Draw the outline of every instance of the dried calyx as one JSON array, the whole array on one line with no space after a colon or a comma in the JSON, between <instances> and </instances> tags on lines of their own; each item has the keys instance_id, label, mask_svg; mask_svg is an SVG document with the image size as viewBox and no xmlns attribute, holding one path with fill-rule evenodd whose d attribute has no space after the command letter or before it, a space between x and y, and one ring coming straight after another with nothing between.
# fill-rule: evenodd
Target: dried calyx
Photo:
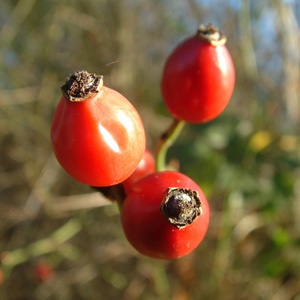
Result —
<instances>
[{"instance_id":1,"label":"dried calyx","mask_svg":"<svg viewBox=\"0 0 300 300\"><path fill-rule=\"evenodd\" d=\"M83 71L76 71L71 75L67 79L66 83L61 87L62 92L66 99L72 102L78 102L86 100L98 93L103 85L103 76L101 75L91 74L86 71L82 70Z\"/></svg>"},{"instance_id":2,"label":"dried calyx","mask_svg":"<svg viewBox=\"0 0 300 300\"><path fill-rule=\"evenodd\" d=\"M197 31L197 37L209 43L214 46L220 46L225 44L227 40L226 36L222 34L220 30L216 27L215 27L211 24L206 25L200 25Z\"/></svg>"},{"instance_id":3,"label":"dried calyx","mask_svg":"<svg viewBox=\"0 0 300 300\"><path fill-rule=\"evenodd\" d=\"M165 195L160 208L165 217L171 224L179 229L181 229L192 223L193 221L203 213L202 208L201 202L199 197L198 192L190 189L180 188L172 187L174 188L168 188Z\"/></svg>"}]
</instances>

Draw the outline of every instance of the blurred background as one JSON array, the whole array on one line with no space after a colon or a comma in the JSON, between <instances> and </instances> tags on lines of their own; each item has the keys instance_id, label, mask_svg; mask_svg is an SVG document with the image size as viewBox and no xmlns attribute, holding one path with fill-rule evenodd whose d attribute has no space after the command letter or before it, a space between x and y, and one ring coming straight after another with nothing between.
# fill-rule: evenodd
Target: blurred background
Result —
<instances>
[{"instance_id":1,"label":"blurred background","mask_svg":"<svg viewBox=\"0 0 300 300\"><path fill-rule=\"evenodd\" d=\"M170 299L175 300L198 299L270 299L275 300L300 299L300 70L299 32L300 6L298 0L241 1L193 0L183 1L161 0L77 0L71 1L59 0L1 0L0 23L0 235L1 270L0 275L0 299L42 299ZM145 125L149 150L154 150L158 138L172 121L161 100L160 79L165 59L179 42L195 33L201 23L211 23L220 28L227 37L227 46L233 58L236 70L236 86L230 104L219 118L205 125L187 125L168 154L169 159L179 159L181 171L193 178L203 189L209 200L212 211L210 227L206 238L192 254L175 261L163 261L150 259L138 254L125 239L121 226L117 207L89 188L76 182L63 171L53 156L49 135L53 112L61 96L60 87L74 70L81 69L104 75L105 84L125 95L138 109Z\"/></svg>"}]
</instances>

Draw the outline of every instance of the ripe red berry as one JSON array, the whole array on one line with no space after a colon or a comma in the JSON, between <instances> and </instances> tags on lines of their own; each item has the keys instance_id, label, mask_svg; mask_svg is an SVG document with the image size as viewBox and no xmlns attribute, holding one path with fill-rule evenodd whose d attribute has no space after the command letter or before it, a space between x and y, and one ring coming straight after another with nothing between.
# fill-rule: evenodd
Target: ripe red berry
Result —
<instances>
[{"instance_id":1,"label":"ripe red berry","mask_svg":"<svg viewBox=\"0 0 300 300\"><path fill-rule=\"evenodd\" d=\"M35 265L34 270L36 278L39 282L44 282L50 279L54 274L53 268L48 263L44 262L39 262Z\"/></svg>"},{"instance_id":2,"label":"ripe red berry","mask_svg":"<svg viewBox=\"0 0 300 300\"><path fill-rule=\"evenodd\" d=\"M154 172L155 170L155 160L151 152L147 149L146 149L144 153L143 157L135 170L123 183L125 190L126 194L134 183L146 176Z\"/></svg>"},{"instance_id":3,"label":"ripe red berry","mask_svg":"<svg viewBox=\"0 0 300 300\"><path fill-rule=\"evenodd\" d=\"M204 194L200 188L192 179L181 173L173 171L166 171L153 173L135 183L131 188L124 202L121 214L123 230L128 240L135 249L146 256L163 259L174 259L188 254L197 247L204 237L208 229L210 212L209 205Z\"/></svg>"},{"instance_id":4,"label":"ripe red berry","mask_svg":"<svg viewBox=\"0 0 300 300\"><path fill-rule=\"evenodd\" d=\"M145 134L142 122L138 113L131 103L123 96L110 88L103 86L102 76L91 74L85 71L78 71L70 77L62 88L63 95L56 109L52 123L51 138L55 155L65 171L78 181L91 186L108 186L118 184L130 176L142 158L145 150Z\"/></svg>"},{"instance_id":5,"label":"ripe red berry","mask_svg":"<svg viewBox=\"0 0 300 300\"><path fill-rule=\"evenodd\" d=\"M223 112L229 101L233 92L235 80L235 72L233 63L230 54L225 46L226 38L216 28L211 25L205 26L201 25L198 30L197 34L185 40L175 48L167 60L164 69L162 77L161 88L164 101L170 113L177 119L192 123L202 123L207 122L213 119Z\"/></svg>"}]
</instances>

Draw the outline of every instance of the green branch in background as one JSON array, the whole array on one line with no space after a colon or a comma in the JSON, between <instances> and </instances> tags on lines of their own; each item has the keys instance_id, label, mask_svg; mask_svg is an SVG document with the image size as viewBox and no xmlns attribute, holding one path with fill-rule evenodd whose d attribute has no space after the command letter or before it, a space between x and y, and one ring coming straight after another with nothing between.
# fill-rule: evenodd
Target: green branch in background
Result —
<instances>
[{"instance_id":1,"label":"green branch in background","mask_svg":"<svg viewBox=\"0 0 300 300\"><path fill-rule=\"evenodd\" d=\"M25 247L13 250L12 251L3 253L2 264L4 268L11 269L16 266L20 264L25 262L33 257L37 257L43 255L59 250L63 243L64 243L70 239L74 236L81 230L82 226L78 220L71 219L48 237L32 243Z\"/></svg>"},{"instance_id":2,"label":"green branch in background","mask_svg":"<svg viewBox=\"0 0 300 300\"><path fill-rule=\"evenodd\" d=\"M167 130L167 131L162 134L160 139L159 139L155 154L156 158L156 170L159 171L163 171L168 169L168 167L166 163L166 157L168 149L170 148L178 137L182 130L185 124L185 122L180 120L174 119L172 124L171 125Z\"/></svg>"}]
</instances>

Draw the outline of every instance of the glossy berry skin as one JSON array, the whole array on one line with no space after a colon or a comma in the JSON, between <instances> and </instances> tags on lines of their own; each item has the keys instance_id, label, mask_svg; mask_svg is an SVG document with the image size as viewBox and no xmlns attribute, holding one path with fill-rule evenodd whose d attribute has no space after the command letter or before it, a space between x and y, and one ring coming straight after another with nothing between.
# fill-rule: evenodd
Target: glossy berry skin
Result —
<instances>
[{"instance_id":1,"label":"glossy berry skin","mask_svg":"<svg viewBox=\"0 0 300 300\"><path fill-rule=\"evenodd\" d=\"M155 170L155 160L151 152L147 149L146 149L142 158L134 172L123 182L126 194L134 183L146 176L154 172Z\"/></svg>"},{"instance_id":2,"label":"glossy berry skin","mask_svg":"<svg viewBox=\"0 0 300 300\"><path fill-rule=\"evenodd\" d=\"M161 84L162 95L165 103L170 113L176 118L191 123L205 123L215 118L222 113L229 101L233 92L235 80L235 72L233 63L230 55L225 45L214 46L196 35L187 39L180 44L176 48L167 59L163 72Z\"/></svg>"},{"instance_id":3,"label":"glossy berry skin","mask_svg":"<svg viewBox=\"0 0 300 300\"><path fill-rule=\"evenodd\" d=\"M208 229L210 213L210 208L205 196L200 188L192 179L181 173L173 171L164 171L150 174L133 185L128 194L124 202L121 214L123 230L128 240L134 248L142 254L150 257L169 260L178 258L188 254L197 247L204 237ZM202 206L202 214L192 223L181 229L179 229L170 224L161 212L160 207L166 191L170 187L179 187L191 189L198 192Z\"/></svg>"},{"instance_id":4,"label":"glossy berry skin","mask_svg":"<svg viewBox=\"0 0 300 300\"><path fill-rule=\"evenodd\" d=\"M123 96L114 90L107 87L103 86L100 91L90 98L86 100L78 102L70 102L64 95L61 99L56 109L52 123L51 134L52 146L57 159L66 172L79 182L92 186L108 186L120 183L130 176L137 166L143 156L145 148L145 134L142 122L138 113L131 103Z\"/></svg>"}]
</instances>

